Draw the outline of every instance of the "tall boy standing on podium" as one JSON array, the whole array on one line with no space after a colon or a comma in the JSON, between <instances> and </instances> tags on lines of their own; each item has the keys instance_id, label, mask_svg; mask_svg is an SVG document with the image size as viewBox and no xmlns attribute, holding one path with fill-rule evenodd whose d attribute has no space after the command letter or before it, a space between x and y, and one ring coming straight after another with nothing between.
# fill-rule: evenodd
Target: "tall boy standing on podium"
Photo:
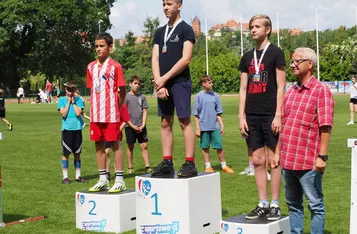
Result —
<instances>
[{"instance_id":1,"label":"tall boy standing on podium","mask_svg":"<svg viewBox=\"0 0 357 234\"><path fill-rule=\"evenodd\" d=\"M195 137L190 117L191 113L191 80L189 66L192 55L193 46L195 42L195 37L192 27L182 20L180 16L180 12L182 7L182 0L163 0L163 9L166 16L169 20L167 25L158 29L155 34L152 55L152 69L154 78L153 82L154 86L157 91L158 103L158 113L161 118L161 133L163 160L152 172L152 176L158 176L175 173L172 160L173 146L173 135L174 107L183 133L186 157L186 161L178 172L178 177L189 177L197 175L197 170L194 163Z\"/></svg>"},{"instance_id":2,"label":"tall boy standing on podium","mask_svg":"<svg viewBox=\"0 0 357 234\"><path fill-rule=\"evenodd\" d=\"M119 143L120 135L120 108L124 101L126 93L126 85L124 76L121 65L109 57L109 53L113 48L113 39L111 35L107 33L101 33L96 36L95 45L95 49L99 60L91 62L87 68L87 87L91 89L90 104L90 139L95 142L97 165L98 166L99 180L96 185L89 189L90 192L97 192L107 188L109 183L107 179L106 168L105 142L111 142L115 160L120 158L119 147L121 147ZM109 192L119 192L127 189L123 179L123 159L121 159L119 164L116 168L115 184L110 188Z\"/></svg>"},{"instance_id":3,"label":"tall boy standing on podium","mask_svg":"<svg viewBox=\"0 0 357 234\"><path fill-rule=\"evenodd\" d=\"M284 96L286 79L285 76L285 58L282 50L269 42L269 37L271 33L271 21L269 17L265 15L256 15L250 19L249 26L252 37L256 44L255 48L245 53L241 60L239 67L241 74L239 112L240 131L242 135L246 137L248 148L253 151L253 159L255 170L256 183L259 197L259 202L257 207L245 217L248 219L257 219L261 217L267 217L268 220L276 220L280 218L280 212L279 201L281 181L281 170L279 166L279 155L275 153L278 141L278 136L281 129L281 108ZM269 160L271 167L271 182L272 200L270 205L268 199L268 180L267 175L266 160Z\"/></svg>"},{"instance_id":4,"label":"tall boy standing on podium","mask_svg":"<svg viewBox=\"0 0 357 234\"><path fill-rule=\"evenodd\" d=\"M212 148L216 150L223 171L230 174L234 172L226 163L224 150L223 148L222 137L224 133L224 126L222 117L223 109L219 98L217 94L213 90L213 81L212 77L208 76L203 76L199 79L204 89L198 93L195 97L193 111L193 115L195 116L196 128L196 136L200 138L200 145L205 163L205 172L215 172L211 165L210 160L209 148L212 143Z\"/></svg>"}]
</instances>

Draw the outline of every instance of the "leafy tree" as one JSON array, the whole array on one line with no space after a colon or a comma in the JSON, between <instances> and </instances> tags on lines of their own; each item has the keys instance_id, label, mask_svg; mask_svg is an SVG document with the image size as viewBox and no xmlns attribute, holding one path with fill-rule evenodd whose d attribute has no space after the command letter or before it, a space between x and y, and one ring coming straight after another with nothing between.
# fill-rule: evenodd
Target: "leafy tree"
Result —
<instances>
[{"instance_id":1,"label":"leafy tree","mask_svg":"<svg viewBox=\"0 0 357 234\"><path fill-rule=\"evenodd\" d=\"M51 80L57 77L75 78L83 76L85 69L87 63L93 59L93 55L92 51L94 38L98 31L98 21L102 20L101 27L105 30L111 27L109 19L110 8L115 0L102 0L98 1L82 0L75 0L71 1L63 0L53 0L50 5L48 1L31 1L1 0L0 5L0 75L6 86L15 87L19 80L28 76L28 70L32 74L42 73Z\"/></svg>"},{"instance_id":2,"label":"leafy tree","mask_svg":"<svg viewBox=\"0 0 357 234\"><path fill-rule=\"evenodd\" d=\"M148 17L147 17L144 23L144 28L143 32L145 37L145 44L149 46L149 48L152 44L152 43L156 29L158 28L160 24L159 18L158 16L154 18Z\"/></svg>"},{"instance_id":3,"label":"leafy tree","mask_svg":"<svg viewBox=\"0 0 357 234\"><path fill-rule=\"evenodd\" d=\"M128 31L125 35L125 40L127 45L130 46L130 47L135 45L136 39L133 32L132 31Z\"/></svg>"}]
</instances>

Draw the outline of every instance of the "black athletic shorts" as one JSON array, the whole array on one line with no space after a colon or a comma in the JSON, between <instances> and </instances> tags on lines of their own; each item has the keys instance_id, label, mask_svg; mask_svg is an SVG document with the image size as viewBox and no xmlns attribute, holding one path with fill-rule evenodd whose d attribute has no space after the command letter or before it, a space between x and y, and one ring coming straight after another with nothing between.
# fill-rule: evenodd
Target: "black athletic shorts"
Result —
<instances>
[{"instance_id":1,"label":"black athletic shorts","mask_svg":"<svg viewBox=\"0 0 357 234\"><path fill-rule=\"evenodd\" d=\"M350 103L355 104L353 105L357 105L357 99L353 98L350 98Z\"/></svg>"},{"instance_id":2,"label":"black athletic shorts","mask_svg":"<svg viewBox=\"0 0 357 234\"><path fill-rule=\"evenodd\" d=\"M2 107L1 105L0 110L0 118L5 118L6 117L5 112L5 107Z\"/></svg>"},{"instance_id":3,"label":"black athletic shorts","mask_svg":"<svg viewBox=\"0 0 357 234\"><path fill-rule=\"evenodd\" d=\"M148 139L146 125L142 130L142 132L138 133L134 130L132 128L128 127L125 128L126 140L126 141L128 145L132 145L136 143L136 139L137 140L139 144L148 142Z\"/></svg>"},{"instance_id":4,"label":"black athletic shorts","mask_svg":"<svg viewBox=\"0 0 357 234\"><path fill-rule=\"evenodd\" d=\"M80 130L76 130L72 131L68 130L63 130L62 133L62 152L64 156L68 156L72 153L77 154L81 153L82 147L82 131Z\"/></svg>"},{"instance_id":5,"label":"black athletic shorts","mask_svg":"<svg viewBox=\"0 0 357 234\"><path fill-rule=\"evenodd\" d=\"M248 148L252 148L253 150L258 149L265 146L274 148L277 144L278 140L278 135L274 135L271 128L272 123L274 116L249 115L246 115L246 118L249 130L247 139L246 140L248 147Z\"/></svg>"}]
</instances>

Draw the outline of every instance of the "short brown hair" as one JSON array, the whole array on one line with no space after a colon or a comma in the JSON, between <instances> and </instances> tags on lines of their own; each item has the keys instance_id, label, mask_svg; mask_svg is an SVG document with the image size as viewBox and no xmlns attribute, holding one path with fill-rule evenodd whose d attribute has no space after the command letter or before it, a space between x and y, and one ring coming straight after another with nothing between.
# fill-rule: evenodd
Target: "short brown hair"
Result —
<instances>
[{"instance_id":1,"label":"short brown hair","mask_svg":"<svg viewBox=\"0 0 357 234\"><path fill-rule=\"evenodd\" d=\"M96 36L95 40L105 40L108 46L112 45L113 43L113 38L109 33L103 32L104 33L100 33Z\"/></svg>"},{"instance_id":2,"label":"short brown hair","mask_svg":"<svg viewBox=\"0 0 357 234\"><path fill-rule=\"evenodd\" d=\"M207 75L204 75L200 77L200 84L204 83L208 81L213 81L213 78L212 77Z\"/></svg>"},{"instance_id":3,"label":"short brown hair","mask_svg":"<svg viewBox=\"0 0 357 234\"><path fill-rule=\"evenodd\" d=\"M69 92L74 93L78 90L76 84L72 81L68 81L70 82L65 83L65 89Z\"/></svg>"},{"instance_id":4,"label":"short brown hair","mask_svg":"<svg viewBox=\"0 0 357 234\"><path fill-rule=\"evenodd\" d=\"M130 82L131 83L135 81L135 80L139 82L141 85L141 78L139 76L135 75L131 77Z\"/></svg>"},{"instance_id":5,"label":"short brown hair","mask_svg":"<svg viewBox=\"0 0 357 234\"><path fill-rule=\"evenodd\" d=\"M263 25L266 27L270 27L270 31L268 35L268 39L269 38L272 31L272 23L270 18L269 17L269 16L261 14L259 14L254 16L250 19L249 24L249 29L251 29L251 25L254 20L259 19L263 19L264 21L263 20Z\"/></svg>"},{"instance_id":6,"label":"short brown hair","mask_svg":"<svg viewBox=\"0 0 357 234\"><path fill-rule=\"evenodd\" d=\"M4 91L3 89L0 89L0 95L3 95Z\"/></svg>"}]
</instances>

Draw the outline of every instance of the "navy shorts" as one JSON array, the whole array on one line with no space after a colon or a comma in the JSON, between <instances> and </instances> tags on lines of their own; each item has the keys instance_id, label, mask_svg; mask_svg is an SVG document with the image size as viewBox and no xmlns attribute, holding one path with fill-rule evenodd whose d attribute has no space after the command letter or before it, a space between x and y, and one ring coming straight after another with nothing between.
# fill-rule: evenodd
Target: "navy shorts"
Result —
<instances>
[{"instance_id":1,"label":"navy shorts","mask_svg":"<svg viewBox=\"0 0 357 234\"><path fill-rule=\"evenodd\" d=\"M176 109L176 114L178 118L183 118L190 117L191 113L191 89L192 85L191 80L183 82L170 84L167 88L169 93L169 96L167 100L158 99L158 115L162 117L165 116L173 116L174 114L174 109Z\"/></svg>"},{"instance_id":2,"label":"navy shorts","mask_svg":"<svg viewBox=\"0 0 357 234\"><path fill-rule=\"evenodd\" d=\"M351 98L350 100L350 104L351 103L355 105L357 105L357 99L353 98Z\"/></svg>"},{"instance_id":3,"label":"navy shorts","mask_svg":"<svg viewBox=\"0 0 357 234\"><path fill-rule=\"evenodd\" d=\"M246 115L246 119L248 126L249 130L247 139L246 140L248 147L248 148L252 148L254 150L261 148L266 146L269 147L275 148L277 144L278 140L278 135L274 135L271 128L272 122L274 118L274 116L268 116L250 115Z\"/></svg>"}]
</instances>

